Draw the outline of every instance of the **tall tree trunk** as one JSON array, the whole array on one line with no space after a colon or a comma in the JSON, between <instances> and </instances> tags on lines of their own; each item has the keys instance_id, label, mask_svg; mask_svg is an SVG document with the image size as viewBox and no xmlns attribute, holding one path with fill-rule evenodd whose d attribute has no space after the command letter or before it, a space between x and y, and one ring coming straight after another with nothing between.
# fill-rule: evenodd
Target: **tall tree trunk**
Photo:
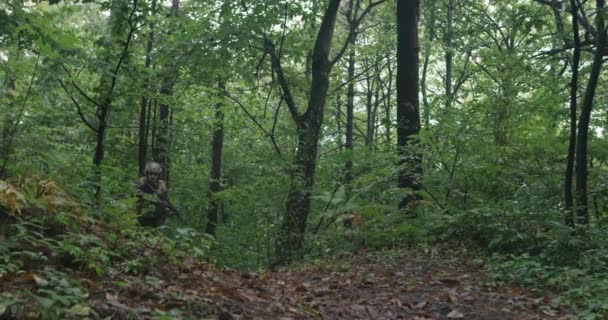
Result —
<instances>
[{"instance_id":1,"label":"tall tree trunk","mask_svg":"<svg viewBox=\"0 0 608 320\"><path fill-rule=\"evenodd\" d=\"M13 150L15 136L18 128L25 113L26 103L30 95L40 59L40 54L37 55L32 75L31 75L25 96L19 105L17 98L17 85L16 70L12 70L12 64L17 65L23 58L22 37L18 34L15 39L5 42L4 53L7 60L4 63L6 67L4 70L5 78L5 97L7 105L5 112L5 116L2 131L0 138L0 179L4 179L9 175L7 169ZM24 15L23 5L23 1L14 1L12 4L12 16L17 17Z\"/></svg>"},{"instance_id":2,"label":"tall tree trunk","mask_svg":"<svg viewBox=\"0 0 608 320\"><path fill-rule=\"evenodd\" d=\"M424 125L425 129L430 129L430 105L428 101L427 86L427 78L428 68L430 60L431 50L431 45L434 38L435 29L435 0L425 1L425 4L427 4L426 11L429 15L426 22L426 41L424 47L424 58L423 63L422 76L420 86L423 101L424 115Z\"/></svg>"},{"instance_id":3,"label":"tall tree trunk","mask_svg":"<svg viewBox=\"0 0 608 320\"><path fill-rule=\"evenodd\" d=\"M576 125L577 117L577 105L578 83L578 77L581 49L578 21L578 6L576 0L570 0L572 11L572 28L574 43L574 49L571 67L572 71L570 87L570 135L567 160L564 187L565 197L566 225L572 229L575 227L573 208L573 195L572 191L576 141L577 131Z\"/></svg>"},{"instance_id":4,"label":"tall tree trunk","mask_svg":"<svg viewBox=\"0 0 608 320\"><path fill-rule=\"evenodd\" d=\"M286 212L281 223L277 241L276 252L277 256L275 265L287 264L300 256L303 248L307 220L310 209L311 196L314 180L318 146L323 119L327 93L329 86L329 76L332 68L342 56L347 48L348 42L343 46L334 59L330 61L329 57L337 14L340 4L340 0L330 0L319 29L313 50L311 74L311 85L307 107L304 113L300 113L283 72L280 59L272 42L266 37L265 42L265 50L271 56L272 68L282 89L284 98L297 128L298 138L298 145L293 165L291 169L291 182L286 202ZM356 19L360 21L371 8L385 1L381 0L369 4L363 13ZM354 35L350 33L348 41Z\"/></svg>"},{"instance_id":5,"label":"tall tree trunk","mask_svg":"<svg viewBox=\"0 0 608 320\"><path fill-rule=\"evenodd\" d=\"M445 106L448 111L451 109L453 98L452 86L453 52L453 24L454 4L454 0L448 0L447 17L447 28L445 36L445 66L446 70L445 83Z\"/></svg>"},{"instance_id":6,"label":"tall tree trunk","mask_svg":"<svg viewBox=\"0 0 608 320\"><path fill-rule=\"evenodd\" d=\"M357 31L358 25L357 21L361 0L349 0L348 7L349 5L348 12L346 16L348 22L350 38L347 74L348 85L347 88L346 115L346 127L345 146L346 150L349 154L345 164L344 181L345 185L346 197L350 198L352 192L353 172L353 162L352 158L353 144L354 115L355 79L356 49Z\"/></svg>"},{"instance_id":7,"label":"tall tree trunk","mask_svg":"<svg viewBox=\"0 0 608 320\"><path fill-rule=\"evenodd\" d=\"M281 85L283 93L293 119L296 123L298 134L298 145L291 174L291 183L286 202L286 212L281 223L277 241L276 251L277 257L275 264L284 265L298 258L302 252L307 220L310 209L310 199L313 186L319 137L322 124L326 97L329 85L329 75L334 62L329 62L329 56L336 18L340 0L330 0L319 29L313 51L311 76L312 78L307 110L302 115L298 110L282 70L279 58L272 43L267 39L265 45L266 49L270 54L274 70Z\"/></svg>"},{"instance_id":8,"label":"tall tree trunk","mask_svg":"<svg viewBox=\"0 0 608 320\"><path fill-rule=\"evenodd\" d=\"M375 61L374 68L374 72L372 75L368 70L366 73L366 109L367 113L366 128L366 135L365 142L367 147L371 150L373 149L374 143L375 128L376 124L377 111L379 103L379 88L378 90L379 67L380 62L379 59Z\"/></svg>"},{"instance_id":9,"label":"tall tree trunk","mask_svg":"<svg viewBox=\"0 0 608 320\"><path fill-rule=\"evenodd\" d=\"M347 89L346 114L345 147L347 153L349 154L345 164L344 181L345 185L346 197L350 198L352 192L353 170L353 163L352 159L353 143L354 115L354 100L355 92L354 88L355 76L355 50L356 36L351 37L351 45L348 60L347 78L349 82ZM354 30L350 31L354 33Z\"/></svg>"},{"instance_id":10,"label":"tall tree trunk","mask_svg":"<svg viewBox=\"0 0 608 320\"><path fill-rule=\"evenodd\" d=\"M6 74L6 90L7 108L5 116L0 144L0 156L2 160L0 170L0 179L6 178L6 167L9 161L10 156L12 152L12 142L13 138L16 114L16 102L14 94L16 88L15 84L16 80L12 74Z\"/></svg>"},{"instance_id":11,"label":"tall tree trunk","mask_svg":"<svg viewBox=\"0 0 608 320\"><path fill-rule=\"evenodd\" d=\"M170 125L170 116L171 112L169 103L165 100L159 105L159 123L157 135L157 150L155 153L157 158L155 160L161 164L164 168L164 179L169 186L169 182L171 165L169 156L171 140ZM177 67L171 58L165 67L164 76L161 85L160 93L167 99L173 96L173 87L178 75L178 71ZM180 4L180 0L172 0L171 16L176 16L178 12ZM168 36L174 33L174 29L167 32Z\"/></svg>"},{"instance_id":12,"label":"tall tree trunk","mask_svg":"<svg viewBox=\"0 0 608 320\"><path fill-rule=\"evenodd\" d=\"M148 143L148 133L150 124L147 120L148 116L148 99L145 92L149 89L149 77L145 75L143 86L143 92L140 103L139 134L138 147L139 145L138 154L139 173L142 174L147 161ZM150 22L150 26L146 48L145 62L144 66L146 70L150 70L151 61L151 57L154 41L156 6L156 0L152 0L151 7L151 14L153 18Z\"/></svg>"},{"instance_id":13,"label":"tall tree trunk","mask_svg":"<svg viewBox=\"0 0 608 320\"><path fill-rule=\"evenodd\" d=\"M378 111L380 104L380 92L381 88L380 85L381 71L379 67L379 62L376 66L374 85L375 89L374 90L374 101L372 109L372 116L370 133L370 137L373 149L377 151L376 139L377 141L377 132L376 127L377 129L378 115L379 111Z\"/></svg>"},{"instance_id":14,"label":"tall tree trunk","mask_svg":"<svg viewBox=\"0 0 608 320\"><path fill-rule=\"evenodd\" d=\"M397 135L401 169L398 175L398 187L410 193L400 201L399 208L404 208L416 198L413 193L420 188L418 179L421 172L421 155L415 150L416 144L413 136L418 134L420 130L420 121L418 97L418 34L417 30L418 10L418 1L411 1L398 0L396 14L397 20Z\"/></svg>"},{"instance_id":15,"label":"tall tree trunk","mask_svg":"<svg viewBox=\"0 0 608 320\"><path fill-rule=\"evenodd\" d=\"M221 179L222 153L224 134L224 120L223 105L221 101L218 101L215 106L215 114L212 144L211 179L209 190L209 204L207 214L207 222L205 232L208 234L215 235L217 223L218 223L218 212L220 211L221 205L220 201L217 197L217 193L221 192ZM225 85L221 80L218 84L218 88L221 92L225 92Z\"/></svg>"},{"instance_id":16,"label":"tall tree trunk","mask_svg":"<svg viewBox=\"0 0 608 320\"><path fill-rule=\"evenodd\" d=\"M342 136L342 101L341 94L342 93L338 92L336 93L335 112L334 110L335 116L335 121L337 128L337 136L341 138ZM342 139L336 139L338 146L337 146L339 151L342 152L344 147L344 145L342 141Z\"/></svg>"},{"instance_id":17,"label":"tall tree trunk","mask_svg":"<svg viewBox=\"0 0 608 320\"><path fill-rule=\"evenodd\" d=\"M509 120L513 104L513 100L515 96L513 79L509 76L501 79L500 85L501 89L500 96L497 97L497 102L495 106L494 115L495 116L493 129L495 142L499 146L506 146L509 141Z\"/></svg>"},{"instance_id":18,"label":"tall tree trunk","mask_svg":"<svg viewBox=\"0 0 608 320\"><path fill-rule=\"evenodd\" d=\"M109 18L111 30L110 38L104 56L105 63L110 71L102 75L98 89L99 94L96 111L96 119L97 125L94 129L96 136L96 144L93 159L94 169L95 199L99 205L101 201L102 183L102 176L101 167L105 154L105 141L107 126L108 116L112 107L112 99L117 80L118 75L123 63L127 57L133 35L135 28L133 20L138 6L138 0L134 0L127 21L122 21L118 13L123 9L122 6L128 6L126 2L118 1L114 1L110 10L110 18ZM112 47L120 43L123 44L116 66L111 64L116 55ZM128 31L124 44L119 39L121 32L125 30L125 23Z\"/></svg>"},{"instance_id":19,"label":"tall tree trunk","mask_svg":"<svg viewBox=\"0 0 608 320\"><path fill-rule=\"evenodd\" d=\"M384 113L384 120L383 120L385 128L384 135L385 133L385 142L387 150L391 150L392 142L392 138L391 131L393 127L392 122L392 117L391 98L393 94L393 67L392 69L390 54L387 57L387 66L388 74L387 76L388 82L386 85L386 91L382 91L383 95Z\"/></svg>"},{"instance_id":20,"label":"tall tree trunk","mask_svg":"<svg viewBox=\"0 0 608 320\"><path fill-rule=\"evenodd\" d=\"M168 183L170 164L169 150L170 148L170 127L169 123L170 107L169 103L166 100L160 103L158 110L158 126L157 131L156 158L155 160L163 166L163 179ZM160 91L161 95L167 98L171 98L173 93L172 84L172 79L167 76L163 81Z\"/></svg>"},{"instance_id":21,"label":"tall tree trunk","mask_svg":"<svg viewBox=\"0 0 608 320\"><path fill-rule=\"evenodd\" d=\"M596 45L593 62L584 98L578 125L578 132L576 144L576 153L575 158L576 168L576 210L577 222L584 225L589 223L587 184L587 155L588 133L591 113L595 94L600 74L603 61L603 51L605 47L606 39L605 25L603 16L601 13L605 5L605 0L596 0L596 28L597 32L596 39Z\"/></svg>"}]
</instances>

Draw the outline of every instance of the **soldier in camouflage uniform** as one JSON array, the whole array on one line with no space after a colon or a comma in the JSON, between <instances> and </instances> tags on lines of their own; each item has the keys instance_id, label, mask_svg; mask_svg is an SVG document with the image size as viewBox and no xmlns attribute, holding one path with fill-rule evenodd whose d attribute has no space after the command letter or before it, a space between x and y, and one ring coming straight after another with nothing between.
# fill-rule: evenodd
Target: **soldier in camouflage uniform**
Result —
<instances>
[{"instance_id":1,"label":"soldier in camouflage uniform","mask_svg":"<svg viewBox=\"0 0 608 320\"><path fill-rule=\"evenodd\" d=\"M135 184L137 192L137 198L136 209L140 225L150 227L160 227L164 222L166 217L169 212L168 193L165 181L161 179L162 175L162 168L160 164L156 162L148 162L145 167L142 177L137 180Z\"/></svg>"}]
</instances>

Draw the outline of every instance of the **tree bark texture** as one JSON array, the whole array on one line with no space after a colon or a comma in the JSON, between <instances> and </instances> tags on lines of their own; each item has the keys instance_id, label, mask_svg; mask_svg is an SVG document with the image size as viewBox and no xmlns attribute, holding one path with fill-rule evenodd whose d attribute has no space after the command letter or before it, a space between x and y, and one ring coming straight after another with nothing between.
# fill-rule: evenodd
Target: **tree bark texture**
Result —
<instances>
[{"instance_id":1,"label":"tree bark texture","mask_svg":"<svg viewBox=\"0 0 608 320\"><path fill-rule=\"evenodd\" d=\"M7 107L7 112L4 120L0 145L0 156L2 159L2 165L0 168L0 179L6 179L6 167L9 161L10 156L12 152L12 143L10 143L13 139L16 114L16 103L14 95L16 88L14 76L7 76L6 83L6 99L8 100Z\"/></svg>"},{"instance_id":2,"label":"tree bark texture","mask_svg":"<svg viewBox=\"0 0 608 320\"><path fill-rule=\"evenodd\" d=\"M143 92L140 103L139 133L138 140L138 157L139 175L143 174L144 167L147 161L148 145L148 135L150 123L147 121L148 117L148 107L149 101L146 95L146 92L149 88L149 77L145 76L143 86ZM150 26L146 48L145 64L144 65L145 69L149 70L151 63L151 55L154 43L155 22L154 19L150 22ZM153 18L156 16L156 0L152 0L151 7L151 14Z\"/></svg>"},{"instance_id":3,"label":"tree bark texture","mask_svg":"<svg viewBox=\"0 0 608 320\"><path fill-rule=\"evenodd\" d=\"M418 97L418 42L417 21L418 0L397 0L397 23L397 135L401 169L398 176L398 186L413 195L403 197L399 204L399 208L404 208L416 198L412 193L420 188L418 178L421 173L421 156L415 149L416 142L413 136L418 134L420 130L420 121Z\"/></svg>"},{"instance_id":4,"label":"tree bark texture","mask_svg":"<svg viewBox=\"0 0 608 320\"><path fill-rule=\"evenodd\" d=\"M578 126L575 161L576 179L576 208L577 224L587 225L589 221L588 204L587 181L587 156L588 134L591 112L603 61L603 52L606 41L606 33L600 31L605 29L604 17L600 14L596 14L596 30L598 30L596 37L596 46L592 66L585 93L579 121ZM596 0L596 9L598 13L602 11L605 5L605 0Z\"/></svg>"},{"instance_id":5,"label":"tree bark texture","mask_svg":"<svg viewBox=\"0 0 608 320\"><path fill-rule=\"evenodd\" d=\"M384 117L383 121L385 130L384 133L386 148L387 150L391 150L391 146L393 145L391 131L393 127L392 114L392 107L391 107L393 92L393 80L394 70L391 61L390 54L387 59L388 82L386 85L386 90L382 91L383 95L384 113Z\"/></svg>"},{"instance_id":6,"label":"tree bark texture","mask_svg":"<svg viewBox=\"0 0 608 320\"><path fill-rule=\"evenodd\" d=\"M565 199L565 206L566 216L565 221L567 226L573 229L575 224L573 209L573 194L572 190L575 155L575 151L577 132L576 124L577 120L577 105L578 83L578 78L581 49L581 45L578 22L578 6L576 0L570 0L572 11L572 28L574 44L572 62L571 68L572 70L570 88L570 134L564 185Z\"/></svg>"},{"instance_id":7,"label":"tree bark texture","mask_svg":"<svg viewBox=\"0 0 608 320\"><path fill-rule=\"evenodd\" d=\"M452 86L453 62L453 24L454 4L454 0L448 0L447 17L447 28L445 36L445 66L446 70L445 83L445 106L447 110L451 109L453 98Z\"/></svg>"},{"instance_id":8,"label":"tree bark texture","mask_svg":"<svg viewBox=\"0 0 608 320\"><path fill-rule=\"evenodd\" d=\"M354 34L350 40L350 49L348 59L347 78L349 82L347 88L346 117L345 148L347 152L351 152L345 163L344 181L345 185L346 195L349 198L352 192L353 172L353 162L352 158L353 142L354 116L354 103L355 91L354 87L355 79L355 58L356 52L355 48L356 40L356 35ZM352 18L349 18L350 23L349 27L351 28L350 32L354 33L353 27L357 27L352 25ZM351 6L354 2L351 0ZM351 10L357 10L351 8Z\"/></svg>"},{"instance_id":9,"label":"tree bark texture","mask_svg":"<svg viewBox=\"0 0 608 320\"><path fill-rule=\"evenodd\" d=\"M173 59L169 59L167 64L164 68L164 76L162 80L160 92L167 100L163 101L159 106L159 117L156 150L154 153L156 157L155 160L161 164L164 168L163 172L165 183L166 181L168 187L170 183L170 171L171 167L170 158L170 148L171 142L170 121L171 107L168 101L173 95L173 86L178 76L178 70ZM180 0L172 0L171 14L176 17L180 4ZM168 30L167 37L174 33L174 30ZM167 52L171 53L172 49Z\"/></svg>"},{"instance_id":10,"label":"tree bark texture","mask_svg":"<svg viewBox=\"0 0 608 320\"><path fill-rule=\"evenodd\" d=\"M224 135L224 116L222 102L217 102L215 106L215 112L214 127L212 141L212 153L211 170L210 174L211 180L209 188L209 204L207 214L207 222L205 232L208 234L215 235L218 221L218 214L221 208L220 200L217 197L217 193L221 192L221 180L222 154ZM220 92L225 92L225 84L220 81L218 85Z\"/></svg>"},{"instance_id":11,"label":"tree bark texture","mask_svg":"<svg viewBox=\"0 0 608 320\"><path fill-rule=\"evenodd\" d=\"M109 42L110 46L104 54L105 63L110 70L101 77L98 89L99 95L96 111L96 115L97 125L94 130L96 135L96 144L93 158L94 170L95 198L98 205L101 201L102 183L102 176L101 167L105 154L105 142L108 118L112 105L112 96L117 83L118 73L127 57L133 35L135 29L133 20L138 6L138 0L134 0L127 21L122 21L118 14L122 6L127 4L117 1L112 3L109 20L111 28L111 33ZM116 65L111 65L115 55L111 47L116 44L122 43L119 38L120 33L124 28L126 22L128 32Z\"/></svg>"},{"instance_id":12,"label":"tree bark texture","mask_svg":"<svg viewBox=\"0 0 608 320\"><path fill-rule=\"evenodd\" d=\"M428 69L430 61L431 51L431 44L434 38L435 28L435 1L426 1L426 12L428 12L429 16L427 19L425 27L426 35L426 42L424 46L424 56L422 72L422 76L420 86L423 102L424 125L425 129L430 129L430 103L428 102L427 85L427 79Z\"/></svg>"},{"instance_id":13,"label":"tree bark texture","mask_svg":"<svg viewBox=\"0 0 608 320\"><path fill-rule=\"evenodd\" d=\"M379 102L379 89L380 69L379 65L381 61L379 56L374 65L374 71L372 75L368 70L366 77L367 90L366 91L366 107L367 111L366 130L366 137L365 142L367 147L372 151L375 147L375 143L376 126Z\"/></svg>"},{"instance_id":14,"label":"tree bark texture","mask_svg":"<svg viewBox=\"0 0 608 320\"><path fill-rule=\"evenodd\" d=\"M298 141L296 153L291 173L291 183L286 201L286 211L280 226L276 249L276 265L284 265L298 258L302 252L307 220L310 209L311 195L314 179L319 138L323 117L326 98L329 85L329 76L332 65L329 60L329 56L340 0L330 0L324 15L318 32L313 51L311 74L311 88L307 108L303 115L299 113L296 106L281 68L279 59L272 43L266 41L265 46L271 57L274 70L280 83L292 117L296 123L298 135Z\"/></svg>"}]
</instances>

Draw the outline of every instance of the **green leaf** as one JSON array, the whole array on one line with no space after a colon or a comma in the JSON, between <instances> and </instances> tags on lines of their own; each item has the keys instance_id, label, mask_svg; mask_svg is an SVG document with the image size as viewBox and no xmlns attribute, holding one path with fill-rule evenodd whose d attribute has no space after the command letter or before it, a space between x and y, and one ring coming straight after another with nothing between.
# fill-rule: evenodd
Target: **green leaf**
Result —
<instances>
[{"instance_id":1,"label":"green leaf","mask_svg":"<svg viewBox=\"0 0 608 320\"><path fill-rule=\"evenodd\" d=\"M80 303L82 304L77 304L73 306L67 311L67 315L69 316L78 317L85 317L89 316L91 312L91 308L86 304L84 303Z\"/></svg>"},{"instance_id":2,"label":"green leaf","mask_svg":"<svg viewBox=\"0 0 608 320\"><path fill-rule=\"evenodd\" d=\"M43 55L53 59L58 58L58 54L52 47L49 43L44 41L41 39L37 39L36 42L37 45Z\"/></svg>"},{"instance_id":3,"label":"green leaf","mask_svg":"<svg viewBox=\"0 0 608 320\"><path fill-rule=\"evenodd\" d=\"M45 309L49 309L50 308L54 305L55 301L52 299L47 298L43 297L36 296L36 299L40 305L41 306Z\"/></svg>"}]
</instances>

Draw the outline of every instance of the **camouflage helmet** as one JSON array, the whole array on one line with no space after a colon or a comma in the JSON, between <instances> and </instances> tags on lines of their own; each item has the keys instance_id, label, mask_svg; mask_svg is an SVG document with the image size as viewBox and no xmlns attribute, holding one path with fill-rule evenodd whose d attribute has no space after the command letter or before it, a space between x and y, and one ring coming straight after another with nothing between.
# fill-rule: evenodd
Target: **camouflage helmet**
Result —
<instances>
[{"instance_id":1,"label":"camouflage helmet","mask_svg":"<svg viewBox=\"0 0 608 320\"><path fill-rule=\"evenodd\" d=\"M151 161L152 162L148 162L145 167L144 172L145 175L150 174L156 174L161 175L163 170L162 171L162 167L159 163Z\"/></svg>"}]
</instances>

